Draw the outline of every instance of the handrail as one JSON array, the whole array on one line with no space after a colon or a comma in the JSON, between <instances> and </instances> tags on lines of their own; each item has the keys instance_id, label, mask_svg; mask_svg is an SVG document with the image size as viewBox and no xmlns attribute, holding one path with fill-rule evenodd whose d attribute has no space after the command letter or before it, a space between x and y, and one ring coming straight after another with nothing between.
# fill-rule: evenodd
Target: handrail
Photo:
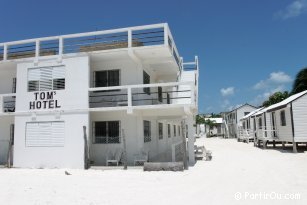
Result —
<instances>
[{"instance_id":1,"label":"handrail","mask_svg":"<svg viewBox=\"0 0 307 205\"><path fill-rule=\"evenodd\" d=\"M163 83L147 84L129 85L120 86L104 87L89 88L89 91L102 91L115 90L133 88L144 88L161 87L173 86L186 85L192 85L195 83L191 81L187 81L185 82L179 82Z\"/></svg>"}]
</instances>

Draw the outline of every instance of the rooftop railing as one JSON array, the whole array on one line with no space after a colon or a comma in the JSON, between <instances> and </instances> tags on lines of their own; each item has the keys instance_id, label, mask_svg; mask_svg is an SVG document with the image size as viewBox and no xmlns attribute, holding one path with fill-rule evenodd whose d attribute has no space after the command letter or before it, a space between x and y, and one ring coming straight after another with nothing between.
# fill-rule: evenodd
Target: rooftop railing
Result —
<instances>
[{"instance_id":1,"label":"rooftop railing","mask_svg":"<svg viewBox=\"0 0 307 205\"><path fill-rule=\"evenodd\" d=\"M67 35L49 37L32 39L10 42L0 43L0 61L4 61L11 60L29 58L36 58L37 61L39 57L46 56L51 56L58 55L61 59L63 54L98 51L125 48L140 47L160 45L168 46L178 65L181 69L181 64L180 57L173 38L167 23L159 24L124 28L109 30L91 32Z\"/></svg>"}]
</instances>

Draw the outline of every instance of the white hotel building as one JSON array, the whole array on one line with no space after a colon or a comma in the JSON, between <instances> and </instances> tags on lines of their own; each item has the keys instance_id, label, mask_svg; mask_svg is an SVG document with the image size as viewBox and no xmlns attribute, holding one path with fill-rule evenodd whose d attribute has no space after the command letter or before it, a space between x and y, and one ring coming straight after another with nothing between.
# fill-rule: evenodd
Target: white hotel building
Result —
<instances>
[{"instance_id":1,"label":"white hotel building","mask_svg":"<svg viewBox=\"0 0 307 205\"><path fill-rule=\"evenodd\" d=\"M128 164L133 165L137 154L141 152L148 154L148 160L153 162L181 160L179 150L183 143L183 131L187 132L189 162L194 163L193 149L195 132L194 121L198 106L198 59L189 63L184 63L178 52L168 24L150 25L92 32L0 43L0 164L7 164L9 155L14 167L47 168L83 168L87 156L93 165L105 165L109 153L123 147L125 138Z\"/></svg>"}]
</instances>

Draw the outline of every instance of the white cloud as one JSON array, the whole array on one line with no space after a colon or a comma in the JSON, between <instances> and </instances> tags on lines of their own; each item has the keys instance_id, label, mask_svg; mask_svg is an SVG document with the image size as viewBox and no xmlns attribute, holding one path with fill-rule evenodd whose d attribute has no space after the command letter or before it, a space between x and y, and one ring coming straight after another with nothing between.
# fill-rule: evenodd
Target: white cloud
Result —
<instances>
[{"instance_id":1,"label":"white cloud","mask_svg":"<svg viewBox=\"0 0 307 205\"><path fill-rule=\"evenodd\" d=\"M230 87L226 88L222 88L220 91L222 96L224 97L234 95L235 89L234 87Z\"/></svg>"},{"instance_id":2,"label":"white cloud","mask_svg":"<svg viewBox=\"0 0 307 205\"><path fill-rule=\"evenodd\" d=\"M288 75L283 72L279 71L280 72L274 72L270 74L269 82L270 81L276 83L287 83L292 82L292 78Z\"/></svg>"},{"instance_id":3,"label":"white cloud","mask_svg":"<svg viewBox=\"0 0 307 205\"><path fill-rule=\"evenodd\" d=\"M271 89L272 90L267 90L263 92L263 93L256 96L255 99L251 101L251 104L258 106L259 106L273 94L276 92L280 92L285 91L285 87L284 85L280 85L276 87Z\"/></svg>"},{"instance_id":4,"label":"white cloud","mask_svg":"<svg viewBox=\"0 0 307 205\"><path fill-rule=\"evenodd\" d=\"M284 9L279 11L276 14L275 12L275 17L280 18L285 20L286 19L297 17L301 15L302 14L307 11L307 0L296 0L294 1Z\"/></svg>"},{"instance_id":5,"label":"white cloud","mask_svg":"<svg viewBox=\"0 0 307 205\"><path fill-rule=\"evenodd\" d=\"M291 83L293 80L290 76L285 73L281 71L277 71L279 72L273 72L271 73L269 78L265 80L262 80L255 84L253 87L255 90L260 90L265 89L272 90L278 87L283 86L288 83Z\"/></svg>"}]
</instances>

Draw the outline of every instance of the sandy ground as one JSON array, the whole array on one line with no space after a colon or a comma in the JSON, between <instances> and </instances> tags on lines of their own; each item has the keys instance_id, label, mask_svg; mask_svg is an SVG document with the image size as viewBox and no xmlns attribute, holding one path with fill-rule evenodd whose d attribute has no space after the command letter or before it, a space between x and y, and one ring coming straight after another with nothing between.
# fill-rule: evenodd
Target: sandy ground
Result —
<instances>
[{"instance_id":1,"label":"sandy ground","mask_svg":"<svg viewBox=\"0 0 307 205\"><path fill-rule=\"evenodd\" d=\"M302 152L295 154L279 149L271 149L263 150L255 147L251 144L239 143L232 139L210 138L212 139L198 139L197 144L205 144L213 153L213 161L198 161L195 166L184 172L144 172L140 169L118 170L68 170L72 175L66 176L62 170L0 169L0 204L20 204L24 205L47 204L58 204L62 205L79 204L118 204L128 205L147 204L216 204L220 205L229 204L307 204L307 152ZM287 199L293 197L297 199Z\"/></svg>"}]
</instances>

